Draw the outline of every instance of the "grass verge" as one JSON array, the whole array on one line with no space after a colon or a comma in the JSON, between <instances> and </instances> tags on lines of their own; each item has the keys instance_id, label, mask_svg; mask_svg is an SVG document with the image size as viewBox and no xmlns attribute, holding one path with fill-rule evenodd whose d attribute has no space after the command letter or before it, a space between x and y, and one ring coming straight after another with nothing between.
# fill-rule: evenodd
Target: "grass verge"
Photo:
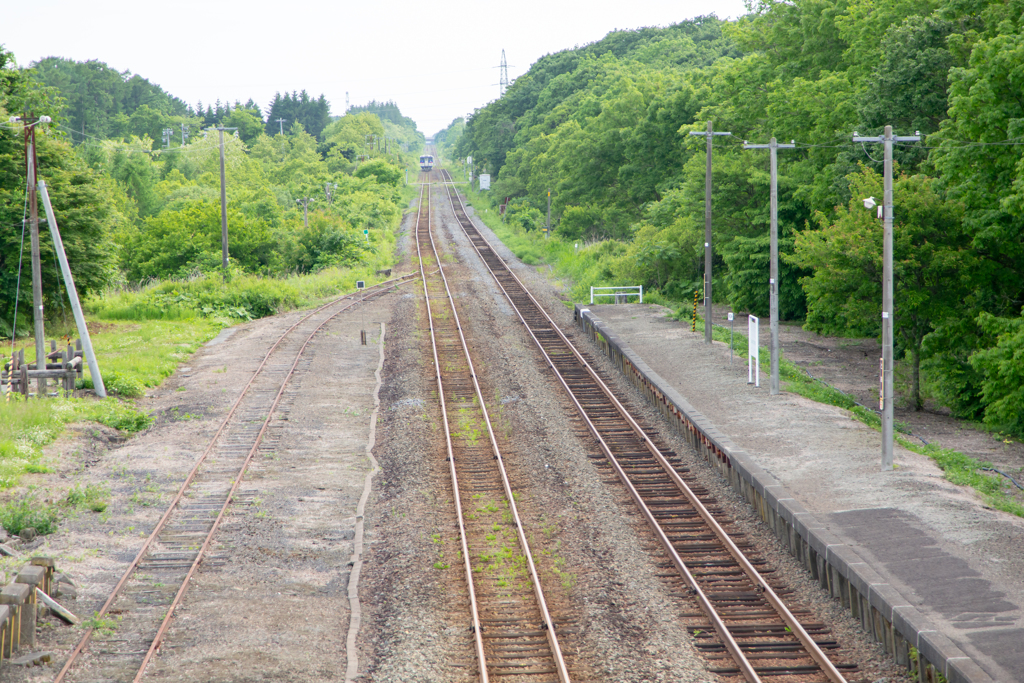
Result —
<instances>
[{"instance_id":1,"label":"grass verge","mask_svg":"<svg viewBox=\"0 0 1024 683\"><path fill-rule=\"evenodd\" d=\"M906 449L931 458L943 470L945 478L955 484L972 488L979 493L987 506L1024 518L1024 508L1019 495L1002 477L986 473L983 468L992 468L991 462L981 461L957 451L942 448L936 444L919 444L905 437L912 436L909 425L895 420L896 441ZM801 368L782 357L779 368L780 380L784 382L784 389L814 401L847 409L854 418L876 430L881 431L881 418L878 413L857 403L853 397L809 375ZM730 332L728 328L716 325L711 328L714 340L729 344ZM748 344L747 335L737 332L733 336L733 349L744 354ZM690 321L692 312L684 307L673 316L678 320ZM761 360L761 370L766 374L770 372L770 358ZM697 330L703 329L703 318L698 314Z\"/></svg>"}]
</instances>

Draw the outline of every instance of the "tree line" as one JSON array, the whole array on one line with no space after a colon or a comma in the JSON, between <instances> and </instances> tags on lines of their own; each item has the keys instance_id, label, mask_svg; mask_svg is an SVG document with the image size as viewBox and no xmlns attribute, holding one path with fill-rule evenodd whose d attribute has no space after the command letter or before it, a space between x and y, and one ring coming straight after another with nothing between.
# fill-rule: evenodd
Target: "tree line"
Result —
<instances>
[{"instance_id":1,"label":"tree line","mask_svg":"<svg viewBox=\"0 0 1024 683\"><path fill-rule=\"evenodd\" d=\"M1024 320L1024 92L1024 2L1020 0L761 0L736 22L704 17L667 27L614 32L592 44L542 57L499 98L438 134L439 145L457 157L473 156L478 172L492 173L492 197L511 197L506 220L526 231L541 227L550 189L556 236L599 244L604 277L619 284L643 284L679 301L690 299L703 278L705 140L688 132L704 130L707 120L734 137L715 139L713 186L716 296L740 310L767 315L769 191L768 154L742 150L742 141L795 140L798 148L779 153L780 315L826 335L878 335L880 327L882 225L860 203L867 196L881 197L881 145L852 143L852 134L878 135L886 124L905 135L920 131L924 141L896 147L895 269L897 353L908 361L912 377L911 404L920 408L925 396L969 419L983 419L994 428L1024 432Z\"/></svg>"},{"instance_id":2,"label":"tree line","mask_svg":"<svg viewBox=\"0 0 1024 683\"><path fill-rule=\"evenodd\" d=\"M255 103L218 106L201 113L142 78L115 72L97 62L77 63L50 58L28 68L18 68L11 52L0 50L0 183L0 336L31 334L31 282L23 244L26 186L22 127L7 118L26 111L52 116L54 123L37 127L39 176L47 182L76 284L85 297L108 286L196 276L220 270L220 136L204 128L209 124L238 129L225 135L225 149L231 270L270 276L307 273L359 261L375 242L363 235L395 226L400 219L405 168L421 150L423 138L409 119L383 120L371 112L331 117L328 101L294 93L276 97L268 111L291 119L282 127L265 119ZM48 231L41 230L44 300L48 314L58 314L64 299ZM160 138L162 129L177 123L188 127L184 140L179 130L171 145ZM20 278L17 320L13 315ZM75 73L97 76L76 81Z\"/></svg>"}]
</instances>

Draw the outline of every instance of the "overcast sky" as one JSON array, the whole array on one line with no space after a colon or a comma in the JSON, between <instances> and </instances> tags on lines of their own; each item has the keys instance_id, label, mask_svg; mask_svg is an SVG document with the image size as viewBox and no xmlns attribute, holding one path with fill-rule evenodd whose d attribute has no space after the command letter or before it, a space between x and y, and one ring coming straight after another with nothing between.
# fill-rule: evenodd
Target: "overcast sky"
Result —
<instances>
[{"instance_id":1,"label":"overcast sky","mask_svg":"<svg viewBox=\"0 0 1024 683\"><path fill-rule=\"evenodd\" d=\"M331 104L332 114L343 114L347 92L353 105L379 100L394 100L428 137L454 120L498 97L500 52L505 49L510 80L522 74L542 55L598 40L612 30L665 25L708 13L731 19L746 13L742 0L593 0L588 3L545 0L424 2L407 0L343 2L314 1L266 3L232 0L181 0L165 3L116 0L51 0L45 3L4 3L0 40L22 66L48 56L104 61L116 70L137 73L191 104L253 99L265 110L276 92L307 90L314 97L324 94Z\"/></svg>"}]
</instances>

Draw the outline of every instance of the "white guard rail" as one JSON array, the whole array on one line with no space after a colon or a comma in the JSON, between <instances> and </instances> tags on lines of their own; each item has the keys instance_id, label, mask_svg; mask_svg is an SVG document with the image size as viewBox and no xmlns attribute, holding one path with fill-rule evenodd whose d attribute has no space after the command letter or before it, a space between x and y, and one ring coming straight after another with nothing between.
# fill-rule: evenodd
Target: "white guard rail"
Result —
<instances>
[{"instance_id":1,"label":"white guard rail","mask_svg":"<svg viewBox=\"0 0 1024 683\"><path fill-rule=\"evenodd\" d=\"M627 297L633 295L639 295L639 303L643 303L643 286L616 286L614 287L590 287L590 304L593 305L595 296L600 297L615 297L615 303L625 302ZM601 292L601 290L613 290L606 293Z\"/></svg>"}]
</instances>

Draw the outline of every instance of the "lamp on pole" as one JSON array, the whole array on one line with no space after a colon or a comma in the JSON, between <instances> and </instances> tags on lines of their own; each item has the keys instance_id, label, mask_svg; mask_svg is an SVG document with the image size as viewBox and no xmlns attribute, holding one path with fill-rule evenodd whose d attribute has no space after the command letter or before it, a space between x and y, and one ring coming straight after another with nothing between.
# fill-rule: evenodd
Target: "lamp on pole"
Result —
<instances>
[{"instance_id":1,"label":"lamp on pole","mask_svg":"<svg viewBox=\"0 0 1024 683\"><path fill-rule=\"evenodd\" d=\"M882 459L881 468L884 472L893 469L893 451L894 443L893 330L894 313L893 296L893 165L892 154L893 142L919 142L921 138L918 130L913 136L893 136L891 126L885 126L884 134L880 136L859 136L855 130L852 138L853 142L875 142L884 144L884 195L882 213L884 223L883 244L883 268L882 319L882 404ZM863 203L869 208L868 204L874 205L873 197Z\"/></svg>"}]
</instances>

